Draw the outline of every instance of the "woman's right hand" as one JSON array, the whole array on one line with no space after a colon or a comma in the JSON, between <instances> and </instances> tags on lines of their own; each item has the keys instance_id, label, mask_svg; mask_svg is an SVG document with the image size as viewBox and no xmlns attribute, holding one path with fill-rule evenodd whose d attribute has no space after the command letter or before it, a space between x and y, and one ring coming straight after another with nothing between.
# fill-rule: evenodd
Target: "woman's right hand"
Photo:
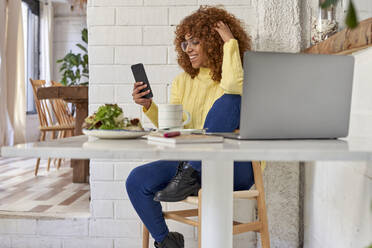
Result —
<instances>
[{"instance_id":1,"label":"woman's right hand","mask_svg":"<svg viewBox=\"0 0 372 248\"><path fill-rule=\"evenodd\" d=\"M142 92L142 94L140 91L148 86L142 82L137 82L135 83L134 84L133 92L132 94L134 102L145 107L148 110L150 107L152 102L152 98L149 99L145 98L141 98L151 92L150 91L150 90Z\"/></svg>"}]
</instances>

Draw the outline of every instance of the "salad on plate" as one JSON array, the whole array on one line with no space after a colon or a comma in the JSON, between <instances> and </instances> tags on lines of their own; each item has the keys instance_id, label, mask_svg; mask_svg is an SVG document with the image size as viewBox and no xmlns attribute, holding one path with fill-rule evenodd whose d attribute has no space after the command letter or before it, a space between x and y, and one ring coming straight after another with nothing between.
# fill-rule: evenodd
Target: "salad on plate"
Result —
<instances>
[{"instance_id":1,"label":"salad on plate","mask_svg":"<svg viewBox=\"0 0 372 248\"><path fill-rule=\"evenodd\" d=\"M131 118L125 117L122 109L116 104L106 104L99 107L97 111L92 115L87 117L84 122L83 126L83 133L89 136L92 136L103 139L128 139L137 138L145 135L149 133L150 131L143 128L139 119L137 118Z\"/></svg>"},{"instance_id":2,"label":"salad on plate","mask_svg":"<svg viewBox=\"0 0 372 248\"><path fill-rule=\"evenodd\" d=\"M106 130L125 130L142 131L144 130L139 119L137 118L133 118L124 117L123 109L116 104L106 104L99 107L97 111L92 115L86 118L83 125L83 129L91 130L95 129Z\"/></svg>"}]
</instances>

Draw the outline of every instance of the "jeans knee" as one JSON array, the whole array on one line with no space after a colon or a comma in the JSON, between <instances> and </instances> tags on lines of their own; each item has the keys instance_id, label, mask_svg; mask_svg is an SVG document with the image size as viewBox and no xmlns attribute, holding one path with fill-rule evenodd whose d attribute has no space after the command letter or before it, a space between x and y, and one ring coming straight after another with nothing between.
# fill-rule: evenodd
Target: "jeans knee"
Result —
<instances>
[{"instance_id":1,"label":"jeans knee","mask_svg":"<svg viewBox=\"0 0 372 248\"><path fill-rule=\"evenodd\" d=\"M215 104L223 104L225 106L231 106L233 108L237 107L240 108L241 100L241 96L236 94L225 94L220 97L220 98L216 100Z\"/></svg>"},{"instance_id":2,"label":"jeans knee","mask_svg":"<svg viewBox=\"0 0 372 248\"><path fill-rule=\"evenodd\" d=\"M204 124L204 128L208 128L208 132L231 132L239 127L240 117L241 95L225 94L218 99L217 99L208 113Z\"/></svg>"},{"instance_id":3,"label":"jeans knee","mask_svg":"<svg viewBox=\"0 0 372 248\"><path fill-rule=\"evenodd\" d=\"M127 193L130 194L139 189L139 185L140 180L138 178L138 174L136 173L136 169L138 168L134 168L130 173L127 178L125 183L126 187Z\"/></svg>"}]
</instances>

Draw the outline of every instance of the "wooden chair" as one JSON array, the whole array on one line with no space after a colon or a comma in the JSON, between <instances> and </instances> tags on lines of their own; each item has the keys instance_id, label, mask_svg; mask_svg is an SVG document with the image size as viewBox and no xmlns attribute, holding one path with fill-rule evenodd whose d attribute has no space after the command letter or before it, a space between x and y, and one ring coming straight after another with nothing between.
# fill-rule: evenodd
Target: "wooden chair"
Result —
<instances>
[{"instance_id":1,"label":"wooden chair","mask_svg":"<svg viewBox=\"0 0 372 248\"><path fill-rule=\"evenodd\" d=\"M269 248L270 246L266 208L261 163L257 161L253 161L252 164L256 189L240 191L234 191L232 196L236 199L253 199L257 200L258 216L258 220L250 223L241 223L233 220L233 234L238 234L251 231L259 232L261 236L261 243L263 248ZM199 228L198 229L198 240L199 248L201 248L201 225L200 221L201 213L201 204L202 190L200 190L198 196L189 197L181 202L184 202L198 206L198 208L185 210L171 211L164 211L163 214L166 219L170 219ZM149 232L143 224L143 248L149 248ZM198 220L196 221L186 217L198 216Z\"/></svg>"},{"instance_id":2,"label":"wooden chair","mask_svg":"<svg viewBox=\"0 0 372 248\"><path fill-rule=\"evenodd\" d=\"M34 80L30 79L30 82L33 88L34 99L36 108L38 115L40 124L39 129L41 133L40 141L45 141L46 133L48 132L52 132L52 139L56 138L55 132L59 132L74 131L74 125L62 123L54 124L52 115L53 111L50 111L50 105L54 109L53 105L53 101L48 101L44 99L38 99L37 94L37 89L41 87L45 87L45 80ZM36 163L35 170L35 176L37 176L38 171L40 162L40 158L38 158ZM47 172L50 168L51 158L48 158ZM57 114L55 114L55 115L57 119ZM60 134L57 135L60 137Z\"/></svg>"},{"instance_id":3,"label":"wooden chair","mask_svg":"<svg viewBox=\"0 0 372 248\"><path fill-rule=\"evenodd\" d=\"M58 124L63 125L70 125L75 126L75 119L72 114L68 106L67 102L62 99L53 99L52 109L55 116ZM58 133L58 138L62 138L74 136L74 130L63 130ZM52 86L59 87L64 87L64 85L58 82L52 81L51 82ZM59 169L60 168L62 159L58 159L57 165L57 169ZM54 165L56 161L56 159L55 158L54 161Z\"/></svg>"},{"instance_id":4,"label":"wooden chair","mask_svg":"<svg viewBox=\"0 0 372 248\"><path fill-rule=\"evenodd\" d=\"M54 99L53 104L55 111L57 120L59 124L70 124L70 125L75 123L75 119L72 114L68 106L67 102L62 99ZM61 83L53 81L51 81L52 86L59 87L64 87ZM73 134L74 133L71 133L71 137Z\"/></svg>"}]
</instances>

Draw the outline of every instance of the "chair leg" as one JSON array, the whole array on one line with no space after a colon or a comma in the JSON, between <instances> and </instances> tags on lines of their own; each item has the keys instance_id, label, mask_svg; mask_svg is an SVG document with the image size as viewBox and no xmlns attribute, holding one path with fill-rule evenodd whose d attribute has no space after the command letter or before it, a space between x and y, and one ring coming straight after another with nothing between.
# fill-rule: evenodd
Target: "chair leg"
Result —
<instances>
[{"instance_id":1,"label":"chair leg","mask_svg":"<svg viewBox=\"0 0 372 248\"><path fill-rule=\"evenodd\" d=\"M37 158L37 159L35 167L34 175L37 176L40 162L40 158Z\"/></svg>"},{"instance_id":2,"label":"chair leg","mask_svg":"<svg viewBox=\"0 0 372 248\"><path fill-rule=\"evenodd\" d=\"M67 135L67 131L62 131L61 134L62 135L58 138L65 138ZM60 159L62 158L58 159L57 168L58 171L60 168L62 159Z\"/></svg>"},{"instance_id":3,"label":"chair leg","mask_svg":"<svg viewBox=\"0 0 372 248\"><path fill-rule=\"evenodd\" d=\"M149 232L145 225L143 223L143 230L142 234L143 238L142 243L142 248L149 248Z\"/></svg>"},{"instance_id":4,"label":"chair leg","mask_svg":"<svg viewBox=\"0 0 372 248\"><path fill-rule=\"evenodd\" d=\"M256 188L259 192L259 196L257 198L257 204L259 220L261 222L262 226L260 231L261 239L261 243L263 248L270 248L270 241L268 227L267 210L266 212L265 197L264 188L263 184L262 173L260 162L254 161L253 160L252 164Z\"/></svg>"},{"instance_id":5,"label":"chair leg","mask_svg":"<svg viewBox=\"0 0 372 248\"><path fill-rule=\"evenodd\" d=\"M47 169L48 173L50 169L51 158L48 158Z\"/></svg>"},{"instance_id":6,"label":"chair leg","mask_svg":"<svg viewBox=\"0 0 372 248\"><path fill-rule=\"evenodd\" d=\"M198 228L197 226L198 230L198 248L201 248L201 222L202 224L201 219L201 209L202 205L201 207L202 195L202 190L200 189L198 193Z\"/></svg>"},{"instance_id":7,"label":"chair leg","mask_svg":"<svg viewBox=\"0 0 372 248\"><path fill-rule=\"evenodd\" d=\"M48 158L47 170L49 173L50 168L50 164L52 159L50 158ZM52 137L50 137L54 140L56 138L56 134L55 131L52 131ZM54 161L54 165L55 163L55 159L53 159Z\"/></svg>"},{"instance_id":8,"label":"chair leg","mask_svg":"<svg viewBox=\"0 0 372 248\"><path fill-rule=\"evenodd\" d=\"M58 171L60 168L62 159L58 159L57 168Z\"/></svg>"},{"instance_id":9,"label":"chair leg","mask_svg":"<svg viewBox=\"0 0 372 248\"><path fill-rule=\"evenodd\" d=\"M40 158L37 158L37 160L34 173L35 175L36 176L37 176L40 162ZM41 132L40 141L44 141L45 139L45 132L43 131Z\"/></svg>"}]
</instances>

